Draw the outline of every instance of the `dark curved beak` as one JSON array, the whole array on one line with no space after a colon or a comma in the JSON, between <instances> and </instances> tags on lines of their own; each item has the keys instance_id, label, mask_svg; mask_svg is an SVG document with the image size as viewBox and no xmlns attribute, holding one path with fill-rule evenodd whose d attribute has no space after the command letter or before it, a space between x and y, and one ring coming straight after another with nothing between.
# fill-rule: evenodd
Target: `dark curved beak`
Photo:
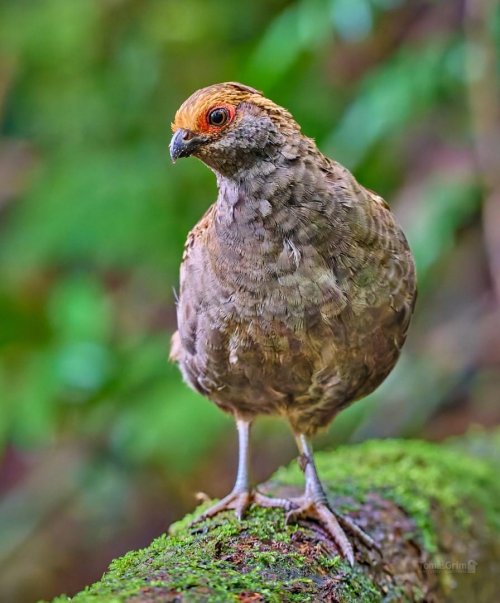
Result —
<instances>
[{"instance_id":1,"label":"dark curved beak","mask_svg":"<svg viewBox=\"0 0 500 603\"><path fill-rule=\"evenodd\" d=\"M190 130L179 128L173 135L169 147L171 159L174 163L179 158L190 156L193 152L198 144L198 140Z\"/></svg>"}]
</instances>

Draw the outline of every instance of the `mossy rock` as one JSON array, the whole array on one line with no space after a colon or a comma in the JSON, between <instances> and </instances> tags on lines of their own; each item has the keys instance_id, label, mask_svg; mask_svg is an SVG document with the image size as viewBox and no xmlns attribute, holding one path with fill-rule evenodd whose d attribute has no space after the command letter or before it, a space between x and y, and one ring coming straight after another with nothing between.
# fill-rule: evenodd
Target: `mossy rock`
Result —
<instances>
[{"instance_id":1,"label":"mossy rock","mask_svg":"<svg viewBox=\"0 0 500 603\"><path fill-rule=\"evenodd\" d=\"M169 535L162 535L145 549L131 552L113 562L100 581L71 598L60 596L53 603L237 602L303 602L307 601L358 602L427 601L496 602L495 572L499 572L500 488L493 458L500 448L498 435L479 435L441 445L416 441L390 440L374 441L317 454L317 464L333 506L353 520L380 544L383 555L366 548L354 538L356 563L353 569L338 556L338 552L319 527L312 523L286 526L282 510L253 508L241 523L229 512L191 527L190 522L202 508L171 527ZM281 470L261 488L274 495L295 495L302 482L300 470L295 463ZM483 459L474 454L479 449Z\"/></svg>"}]
</instances>

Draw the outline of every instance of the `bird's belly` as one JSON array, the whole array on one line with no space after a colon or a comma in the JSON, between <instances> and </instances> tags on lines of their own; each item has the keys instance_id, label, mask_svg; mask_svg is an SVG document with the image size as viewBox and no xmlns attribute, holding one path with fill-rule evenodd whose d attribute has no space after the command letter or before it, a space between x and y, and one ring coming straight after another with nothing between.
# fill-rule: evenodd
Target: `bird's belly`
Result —
<instances>
[{"instance_id":1,"label":"bird's belly","mask_svg":"<svg viewBox=\"0 0 500 603\"><path fill-rule=\"evenodd\" d=\"M222 323L200 320L195 354L185 354L180 363L187 381L222 408L246 416L261 414L309 415L315 413L315 421L326 424L336 412L357 398L372 391L392 369L400 352L392 338L384 337L384 331L366 316L361 331L354 321L342 313L328 320L320 308L310 308L294 317L265 319L262 313L252 318L232 314Z\"/></svg>"}]
</instances>

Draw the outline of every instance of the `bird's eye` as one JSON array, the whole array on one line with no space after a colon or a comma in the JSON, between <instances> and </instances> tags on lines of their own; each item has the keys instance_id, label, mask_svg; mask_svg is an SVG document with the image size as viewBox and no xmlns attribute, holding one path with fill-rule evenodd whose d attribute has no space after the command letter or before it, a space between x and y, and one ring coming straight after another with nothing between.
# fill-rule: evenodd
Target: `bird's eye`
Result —
<instances>
[{"instance_id":1,"label":"bird's eye","mask_svg":"<svg viewBox=\"0 0 500 603\"><path fill-rule=\"evenodd\" d=\"M209 124L215 126L220 127L226 124L229 120L230 116L229 112L226 108L222 107L220 108L216 108L212 110L208 113L208 120Z\"/></svg>"}]
</instances>

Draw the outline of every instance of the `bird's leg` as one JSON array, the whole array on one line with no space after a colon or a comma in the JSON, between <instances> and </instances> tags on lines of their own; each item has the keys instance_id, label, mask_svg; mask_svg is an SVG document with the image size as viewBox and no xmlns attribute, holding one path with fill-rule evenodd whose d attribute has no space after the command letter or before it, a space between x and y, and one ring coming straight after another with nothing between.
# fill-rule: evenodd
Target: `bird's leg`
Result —
<instances>
[{"instance_id":1,"label":"bird's leg","mask_svg":"<svg viewBox=\"0 0 500 603\"><path fill-rule=\"evenodd\" d=\"M252 503L264 507L278 507L283 508L288 512L293 506L293 502L286 499L268 497L261 493L250 488L249 473L249 439L251 422L237 419L236 422L238 432L239 448L239 456L236 480L232 492L208 509L195 519L192 525L214 516L221 512L229 510L234 510L238 519L242 519L245 512Z\"/></svg>"},{"instance_id":2,"label":"bird's leg","mask_svg":"<svg viewBox=\"0 0 500 603\"><path fill-rule=\"evenodd\" d=\"M367 547L379 549L377 544L348 518L344 517L331 509L315 465L312 447L306 436L302 434L295 435L300 454L299 463L305 475L305 491L301 497L288 499L269 497L251 489L249 479L249 446L250 422L239 419L236 421L239 443L239 456L236 480L232 492L201 514L192 525L214 516L223 511L234 510L238 519L242 518L246 510L252 503L262 507L279 507L285 510L287 523L301 519L312 519L319 523L336 544L342 554L352 566L354 562L353 548L341 525L360 539Z\"/></svg>"},{"instance_id":3,"label":"bird's leg","mask_svg":"<svg viewBox=\"0 0 500 603\"><path fill-rule=\"evenodd\" d=\"M230 510L235 510L237 517L241 519L244 513L252 501L252 495L249 482L249 438L251 422L240 419L236 419L236 423L238 432L239 450L239 456L237 474L235 483L231 493L204 512L201 516L196 519L194 523L198 523L223 511Z\"/></svg>"},{"instance_id":4,"label":"bird's leg","mask_svg":"<svg viewBox=\"0 0 500 603\"><path fill-rule=\"evenodd\" d=\"M305 475L305 491L302 497L294 501L297 506L289 511L287 515L288 522L300 519L314 519L323 527L338 547L343 556L353 565L354 561L353 548L341 525L346 529L360 538L367 546L378 548L375 542L350 520L336 513L330 508L327 497L318 475L314 460L312 447L307 437L302 434L297 434L296 439L300 454L299 462Z\"/></svg>"}]
</instances>

